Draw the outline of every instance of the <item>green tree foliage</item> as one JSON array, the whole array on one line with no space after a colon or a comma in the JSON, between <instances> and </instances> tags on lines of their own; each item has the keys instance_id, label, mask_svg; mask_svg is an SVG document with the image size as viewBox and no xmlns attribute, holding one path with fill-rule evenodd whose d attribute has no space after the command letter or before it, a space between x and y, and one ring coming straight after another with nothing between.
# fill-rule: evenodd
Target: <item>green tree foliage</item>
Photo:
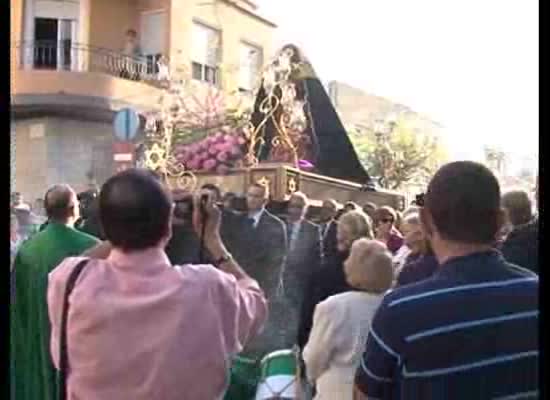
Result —
<instances>
[{"instance_id":1,"label":"green tree foliage","mask_svg":"<svg viewBox=\"0 0 550 400\"><path fill-rule=\"evenodd\" d=\"M376 134L371 131L359 131L353 128L350 132L350 137L359 158L369 173L381 187L392 190L398 190L408 183L426 182L446 158L446 153L437 137L430 133L416 130L412 122L402 118L391 124L389 132L382 134Z\"/></svg>"}]
</instances>

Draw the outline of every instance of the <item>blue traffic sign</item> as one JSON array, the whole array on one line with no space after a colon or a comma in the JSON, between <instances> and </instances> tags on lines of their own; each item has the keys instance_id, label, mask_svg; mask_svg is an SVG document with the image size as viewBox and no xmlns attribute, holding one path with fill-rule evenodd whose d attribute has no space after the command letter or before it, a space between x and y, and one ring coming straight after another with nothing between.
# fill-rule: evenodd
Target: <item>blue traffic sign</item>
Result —
<instances>
[{"instance_id":1,"label":"blue traffic sign","mask_svg":"<svg viewBox=\"0 0 550 400\"><path fill-rule=\"evenodd\" d=\"M124 141L129 141L135 138L137 134L140 125L140 121L138 113L134 110L126 108L119 111L115 116L113 126L114 124L114 131L115 135L119 140Z\"/></svg>"}]
</instances>

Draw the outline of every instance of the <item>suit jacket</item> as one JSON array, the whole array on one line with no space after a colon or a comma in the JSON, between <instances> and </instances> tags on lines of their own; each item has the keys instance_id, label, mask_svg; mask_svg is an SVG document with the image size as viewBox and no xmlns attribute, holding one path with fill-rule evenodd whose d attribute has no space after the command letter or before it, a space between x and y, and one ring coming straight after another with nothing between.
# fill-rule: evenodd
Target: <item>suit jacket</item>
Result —
<instances>
[{"instance_id":1,"label":"suit jacket","mask_svg":"<svg viewBox=\"0 0 550 400\"><path fill-rule=\"evenodd\" d=\"M430 278L438 269L439 265L435 255L420 255L422 256L412 258L409 256L397 278L396 287L402 286L415 283Z\"/></svg>"},{"instance_id":2,"label":"suit jacket","mask_svg":"<svg viewBox=\"0 0 550 400\"><path fill-rule=\"evenodd\" d=\"M245 214L237 211L226 209L222 209L222 217L220 230L220 234L224 244L228 250L241 265L242 261L246 255L247 251L247 244L243 237L243 232L250 231L251 228L251 224Z\"/></svg>"},{"instance_id":3,"label":"suit jacket","mask_svg":"<svg viewBox=\"0 0 550 400\"><path fill-rule=\"evenodd\" d=\"M200 238L195 232L191 224L187 223L181 224L173 224L172 229L172 236L165 249L165 251L172 265L197 264L199 263L198 257L199 259Z\"/></svg>"},{"instance_id":4,"label":"suit jacket","mask_svg":"<svg viewBox=\"0 0 550 400\"><path fill-rule=\"evenodd\" d=\"M297 309L301 307L302 300L308 283L312 275L318 273L321 266L322 254L321 234L320 227L306 220L302 220L297 234L292 247L288 251L283 276L283 283L284 293L291 306ZM290 227L286 232L290 238Z\"/></svg>"},{"instance_id":5,"label":"suit jacket","mask_svg":"<svg viewBox=\"0 0 550 400\"><path fill-rule=\"evenodd\" d=\"M539 245L538 236L538 217L528 224L515 228L508 236L504 242L501 249L504 258L509 262L530 270L538 274L539 272L538 249Z\"/></svg>"},{"instance_id":6,"label":"suit jacket","mask_svg":"<svg viewBox=\"0 0 550 400\"><path fill-rule=\"evenodd\" d=\"M262 332L250 340L241 354L245 357L258 360L267 354L279 349L286 348L288 334L287 329L288 322L285 315L286 305L282 296L282 276L287 248L286 228L284 223L278 218L264 210L255 229L251 220L246 215L242 217L246 223L246 227L242 229L240 246L246 251L237 260L246 273L258 282L269 302L269 316Z\"/></svg>"},{"instance_id":7,"label":"suit jacket","mask_svg":"<svg viewBox=\"0 0 550 400\"><path fill-rule=\"evenodd\" d=\"M246 273L258 282L263 290L267 298L270 299L281 289L282 281L282 275L287 249L287 239L286 226L279 218L264 210L255 229L250 222L243 231L243 240L242 244L246 250L246 255L242 255L241 260L237 259Z\"/></svg>"},{"instance_id":8,"label":"suit jacket","mask_svg":"<svg viewBox=\"0 0 550 400\"><path fill-rule=\"evenodd\" d=\"M323 254L327 257L332 257L338 252L337 247L337 220L333 220L328 222L328 226L324 232L323 239Z\"/></svg>"},{"instance_id":9,"label":"suit jacket","mask_svg":"<svg viewBox=\"0 0 550 400\"><path fill-rule=\"evenodd\" d=\"M312 276L307 286L301 309L298 333L298 344L300 348L303 348L307 342L313 322L314 311L317 304L331 296L354 289L347 283L343 267L343 262L348 258L349 252L338 252L324 257L322 267L318 274Z\"/></svg>"}]
</instances>

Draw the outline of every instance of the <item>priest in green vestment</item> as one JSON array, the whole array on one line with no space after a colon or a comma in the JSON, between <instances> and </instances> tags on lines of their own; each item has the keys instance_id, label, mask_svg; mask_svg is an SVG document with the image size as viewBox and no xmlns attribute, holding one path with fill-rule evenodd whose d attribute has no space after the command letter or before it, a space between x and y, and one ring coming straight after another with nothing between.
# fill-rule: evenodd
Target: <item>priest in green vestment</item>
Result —
<instances>
[{"instance_id":1,"label":"priest in green vestment","mask_svg":"<svg viewBox=\"0 0 550 400\"><path fill-rule=\"evenodd\" d=\"M50 222L44 230L36 234L22 245L14 261L12 281L13 285L10 312L10 370L11 398L18 400L55 400L57 393L56 371L51 361L50 350L50 328L46 296L48 281L48 274L67 257L78 255L100 242L94 237L74 229L73 224L79 216L79 203L75 192L67 185L56 185L46 192L45 207Z\"/></svg>"}]
</instances>

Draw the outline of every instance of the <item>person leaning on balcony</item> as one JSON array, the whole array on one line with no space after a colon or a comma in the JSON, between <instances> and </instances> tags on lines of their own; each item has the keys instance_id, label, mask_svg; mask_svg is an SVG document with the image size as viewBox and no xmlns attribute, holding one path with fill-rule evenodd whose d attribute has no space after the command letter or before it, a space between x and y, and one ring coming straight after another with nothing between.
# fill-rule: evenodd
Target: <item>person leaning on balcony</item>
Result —
<instances>
[{"instance_id":1,"label":"person leaning on balcony","mask_svg":"<svg viewBox=\"0 0 550 400\"><path fill-rule=\"evenodd\" d=\"M129 29L126 33L126 43L122 51L123 57L123 65L120 74L121 77L127 79L139 80L140 74L140 64L142 53L137 37L137 33L134 29Z\"/></svg>"},{"instance_id":2,"label":"person leaning on balcony","mask_svg":"<svg viewBox=\"0 0 550 400\"><path fill-rule=\"evenodd\" d=\"M68 400L81 399L182 400L220 399L226 388L230 361L260 330L267 317L267 302L259 285L242 270L225 248L219 233L221 214L210 196L205 207L206 221L201 217L199 196L195 196L193 222L197 232L204 232L204 243L215 262L211 265L172 265L163 250L171 235L173 201L161 184L146 170L130 169L113 176L103 186L99 196L99 214L107 240L81 257L68 258L49 275L48 304L51 323L51 354L55 365L59 367L59 334L63 298L67 279L77 264L89 256L88 264L82 271L71 294L67 325L68 361L67 390Z\"/></svg>"}]
</instances>

